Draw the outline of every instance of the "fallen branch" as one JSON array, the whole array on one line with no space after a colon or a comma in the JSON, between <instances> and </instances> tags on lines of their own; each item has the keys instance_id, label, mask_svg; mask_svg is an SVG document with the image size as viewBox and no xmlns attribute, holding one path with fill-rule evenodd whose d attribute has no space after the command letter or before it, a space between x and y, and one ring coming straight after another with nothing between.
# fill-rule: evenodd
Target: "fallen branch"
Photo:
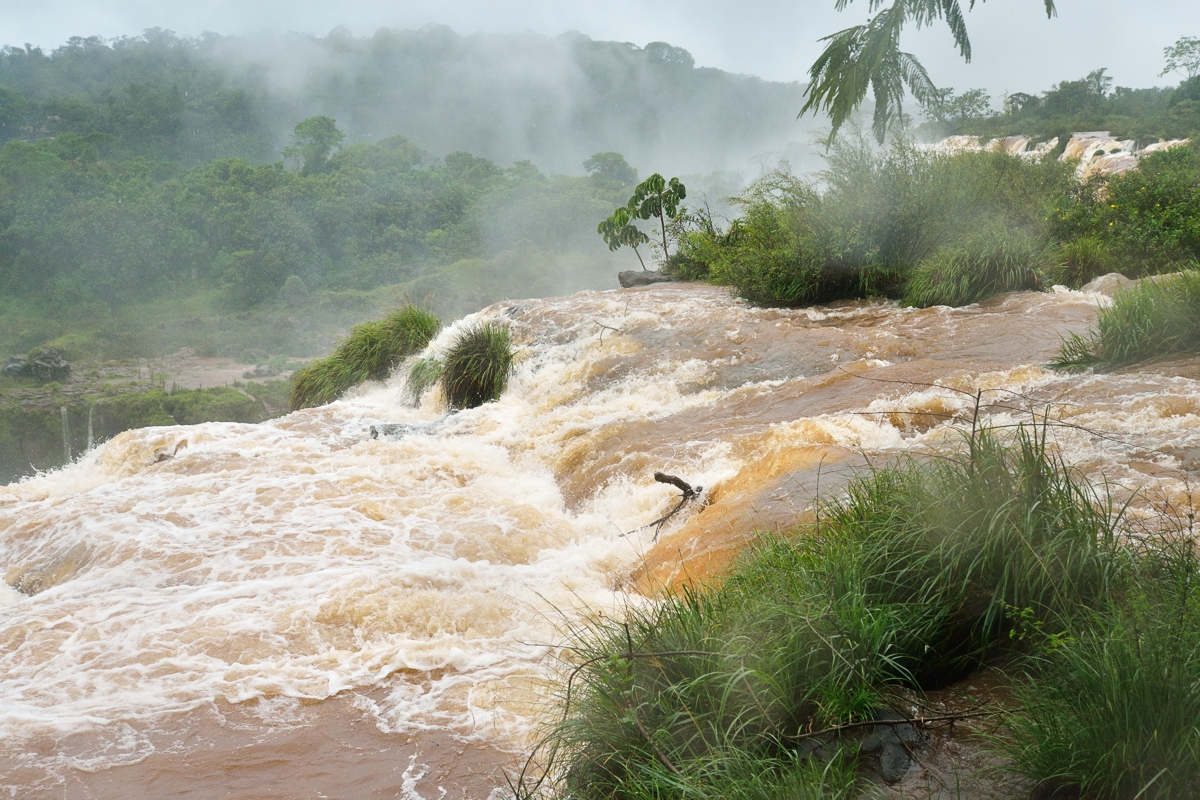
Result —
<instances>
[{"instance_id":1,"label":"fallen branch","mask_svg":"<svg viewBox=\"0 0 1200 800\"><path fill-rule=\"evenodd\" d=\"M840 733L844 731L879 725L915 725L924 727L933 722L948 722L952 723L960 720L998 716L1006 712L998 710L982 712L952 714L929 717L921 717L914 719L907 718L896 720L875 720L847 723L826 728L821 730L791 735L784 734L783 738L794 741L798 741Z\"/></svg>"},{"instance_id":2,"label":"fallen branch","mask_svg":"<svg viewBox=\"0 0 1200 800\"><path fill-rule=\"evenodd\" d=\"M658 471L654 473L654 481L671 485L681 490L682 494L680 501L667 514L652 522L625 533L623 536L627 536L638 531L651 527L655 527L655 533L652 541L657 541L663 525L682 509L687 502L698 497L703 490L702 486L693 487L681 478Z\"/></svg>"}]
</instances>

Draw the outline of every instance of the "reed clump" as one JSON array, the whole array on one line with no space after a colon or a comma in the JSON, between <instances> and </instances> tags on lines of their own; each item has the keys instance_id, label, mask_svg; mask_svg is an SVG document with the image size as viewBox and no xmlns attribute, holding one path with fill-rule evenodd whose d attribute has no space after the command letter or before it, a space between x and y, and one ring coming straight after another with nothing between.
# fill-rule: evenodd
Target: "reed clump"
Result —
<instances>
[{"instance_id":1,"label":"reed clump","mask_svg":"<svg viewBox=\"0 0 1200 800\"><path fill-rule=\"evenodd\" d=\"M1113 368L1159 357L1200 352L1200 265L1194 263L1180 273L1142 281L1116 293L1112 306L1100 309L1094 329L1084 336L1072 333L1065 340L1052 365L1057 369Z\"/></svg>"},{"instance_id":2,"label":"reed clump","mask_svg":"<svg viewBox=\"0 0 1200 800\"><path fill-rule=\"evenodd\" d=\"M364 323L353 328L330 356L310 362L293 376L289 404L291 411L323 405L335 400L349 389L367 380L383 380L403 358L423 349L441 328L441 322L431 311L409 303L382 319Z\"/></svg>"},{"instance_id":3,"label":"reed clump","mask_svg":"<svg viewBox=\"0 0 1200 800\"><path fill-rule=\"evenodd\" d=\"M939 249L916 265L906 283L903 304L919 307L938 305L959 306L971 304L1001 293L1024 290L1043 290L1051 285L1055 276L1064 270L1056 262L1055 249L1042 240L1020 231L1001 230L984 232L967 238L963 242Z\"/></svg>"},{"instance_id":4,"label":"reed clump","mask_svg":"<svg viewBox=\"0 0 1200 800\"><path fill-rule=\"evenodd\" d=\"M969 434L962 452L938 459L905 459L860 475L843 498L822 504L817 522L788 536L763 538L719 584L630 609L620 619L598 618L570 629L574 654L564 695L564 716L547 738L552 773L565 795L575 798L735 796L733 784L754 774L806 797L857 797L857 749L839 735L839 725L873 720L894 687L934 688L964 677L982 664L1027 656L1027 638L1011 635L1019 628L1060 637L1080 615L1101 613L1116 591L1127 585L1130 558L1117 533L1121 514L1047 448L1046 427L1027 426L1006 439L987 429ZM720 773L712 765L755 765Z\"/></svg>"},{"instance_id":5,"label":"reed clump","mask_svg":"<svg viewBox=\"0 0 1200 800\"><path fill-rule=\"evenodd\" d=\"M503 392L514 368L516 353L508 328L502 324L486 322L469 325L459 334L441 360L440 383L448 404L453 409L473 408L498 399Z\"/></svg>"}]
</instances>

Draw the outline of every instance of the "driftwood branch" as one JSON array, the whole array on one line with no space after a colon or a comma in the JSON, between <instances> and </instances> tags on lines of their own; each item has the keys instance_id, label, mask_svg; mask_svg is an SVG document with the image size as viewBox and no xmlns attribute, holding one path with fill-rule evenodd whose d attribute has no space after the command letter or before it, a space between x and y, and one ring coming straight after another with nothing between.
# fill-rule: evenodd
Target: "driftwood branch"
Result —
<instances>
[{"instance_id":1,"label":"driftwood branch","mask_svg":"<svg viewBox=\"0 0 1200 800\"><path fill-rule=\"evenodd\" d=\"M622 329L617 328L607 325L593 319L594 324L600 329L600 343L603 344L603 335L606 330L617 334L623 333Z\"/></svg>"},{"instance_id":2,"label":"driftwood branch","mask_svg":"<svg viewBox=\"0 0 1200 800\"><path fill-rule=\"evenodd\" d=\"M624 534L626 536L646 528L655 527L653 542L657 540L663 525L682 509L687 502L698 497L703 490L702 486L692 486L681 478L658 471L654 473L654 481L670 485L679 489L682 493L680 500L667 514L653 521Z\"/></svg>"},{"instance_id":3,"label":"driftwood branch","mask_svg":"<svg viewBox=\"0 0 1200 800\"><path fill-rule=\"evenodd\" d=\"M690 484L678 477L658 471L654 473L654 480L657 482L672 485L681 490L685 499L693 499L702 488L702 487L693 488Z\"/></svg>"}]
</instances>

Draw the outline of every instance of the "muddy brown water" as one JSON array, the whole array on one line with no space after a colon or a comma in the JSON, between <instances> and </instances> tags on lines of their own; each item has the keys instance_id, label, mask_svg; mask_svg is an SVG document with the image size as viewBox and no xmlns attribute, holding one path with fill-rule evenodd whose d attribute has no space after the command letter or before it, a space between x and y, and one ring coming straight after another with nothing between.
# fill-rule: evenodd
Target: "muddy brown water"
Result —
<instances>
[{"instance_id":1,"label":"muddy brown water","mask_svg":"<svg viewBox=\"0 0 1200 800\"><path fill-rule=\"evenodd\" d=\"M583 614L610 613L682 581L706 581L719 573L759 529L792 525L808 512L815 494L835 492L866 462L957 446L972 417L1005 428L1049 413L1052 439L1067 460L1145 506L1190 507L1193 476L1200 474L1200 359L1168 361L1106 375L1063 376L1043 368L1065 333L1086 331L1106 297L1066 291L1010 294L970 308L912 310L874 301L803 310L754 309L712 286L670 285L497 305L476 316L510 324L523 355L504 398L483 408L448 415L435 394L411 408L402 379L361 388L340 402L258 425L212 424L128 431L64 470L0 488L0 787L0 797L190 797L485 797L504 786L501 768L512 767L554 705L554 680L565 627ZM675 504L676 491L651 479L655 469L677 474L706 489L655 537L644 525ZM396 440L369 438L372 423L416 426ZM435 354L453 340L454 326L430 346Z\"/></svg>"}]
</instances>

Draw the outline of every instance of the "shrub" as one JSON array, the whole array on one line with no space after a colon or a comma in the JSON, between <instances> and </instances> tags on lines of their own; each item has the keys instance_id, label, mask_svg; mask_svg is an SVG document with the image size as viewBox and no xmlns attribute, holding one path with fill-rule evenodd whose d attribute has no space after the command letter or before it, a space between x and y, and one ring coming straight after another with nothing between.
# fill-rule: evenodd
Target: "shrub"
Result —
<instances>
[{"instance_id":1,"label":"shrub","mask_svg":"<svg viewBox=\"0 0 1200 800\"><path fill-rule=\"evenodd\" d=\"M898 142L881 154L868 145L843 142L833 145L818 184L808 184L783 171L772 172L750 186L737 201L745 212L724 234L702 230L683 237L675 265L682 274L732 286L744 297L762 304L800 305L873 295L900 296L909 273L928 260L912 296L930 298L922 302L974 302L993 292L1042 286L1044 276L1031 278L1028 270L1048 267L1049 251L1044 249L1051 209L1062 205L1074 185L1069 167L1049 160L1032 161L1000 153L964 153L951 156L922 150L910 143ZM1000 258L980 277L974 277L969 259L980 254ZM949 287L931 286L930 275L948 275ZM1012 266L1004 256L1008 252L1032 263ZM980 231L997 231L990 243Z\"/></svg>"},{"instance_id":2,"label":"shrub","mask_svg":"<svg viewBox=\"0 0 1200 800\"><path fill-rule=\"evenodd\" d=\"M1200 351L1200 268L1194 266L1178 274L1157 279L1145 279L1117 293L1112 306L1100 309L1095 328L1085 336L1069 334L1051 365L1059 369L1110 368L1162 356Z\"/></svg>"},{"instance_id":3,"label":"shrub","mask_svg":"<svg viewBox=\"0 0 1200 800\"><path fill-rule=\"evenodd\" d=\"M319 406L336 400L348 389L365 381L384 379L401 359L424 348L440 329L441 323L435 315L425 309L409 304L393 312L383 319L364 323L352 329L348 337L338 344L331 356L311 362L294 374L289 402L290 410Z\"/></svg>"},{"instance_id":4,"label":"shrub","mask_svg":"<svg viewBox=\"0 0 1200 800\"><path fill-rule=\"evenodd\" d=\"M1178 268L1178 264L1200 257L1200 197L1195 188L1200 181L1200 152L1194 144L1152 154L1141 159L1138 169L1114 176L1097 178L1079 189L1072 198L1060 204L1051 216L1053 236L1066 243L1088 236L1102 246L1108 262L1121 265L1120 271L1132 276L1169 272Z\"/></svg>"},{"instance_id":5,"label":"shrub","mask_svg":"<svg viewBox=\"0 0 1200 800\"><path fill-rule=\"evenodd\" d=\"M738 200L744 209L744 217L734 221L727 232L717 236L697 234L684 242L679 258L693 274L701 271L695 264L707 257L707 278L714 283L734 286L739 295L755 303L770 305L808 305L844 298L865 296L883 282L887 271L876 259L838 251L830 246L838 235L826 229L821 196L803 182L783 172L773 172L758 180Z\"/></svg>"},{"instance_id":6,"label":"shrub","mask_svg":"<svg viewBox=\"0 0 1200 800\"><path fill-rule=\"evenodd\" d=\"M984 231L961 243L941 249L919 262L909 278L904 295L905 304L921 307L936 305L963 306L1004 292L1024 290L1041 290L1048 287L1058 272L1054 250L1035 238L1020 231Z\"/></svg>"},{"instance_id":7,"label":"shrub","mask_svg":"<svg viewBox=\"0 0 1200 800\"><path fill-rule=\"evenodd\" d=\"M502 394L514 367L515 353L507 327L492 322L467 326L457 337L442 361L441 382L448 403L452 409L473 408L496 399Z\"/></svg>"}]
</instances>

